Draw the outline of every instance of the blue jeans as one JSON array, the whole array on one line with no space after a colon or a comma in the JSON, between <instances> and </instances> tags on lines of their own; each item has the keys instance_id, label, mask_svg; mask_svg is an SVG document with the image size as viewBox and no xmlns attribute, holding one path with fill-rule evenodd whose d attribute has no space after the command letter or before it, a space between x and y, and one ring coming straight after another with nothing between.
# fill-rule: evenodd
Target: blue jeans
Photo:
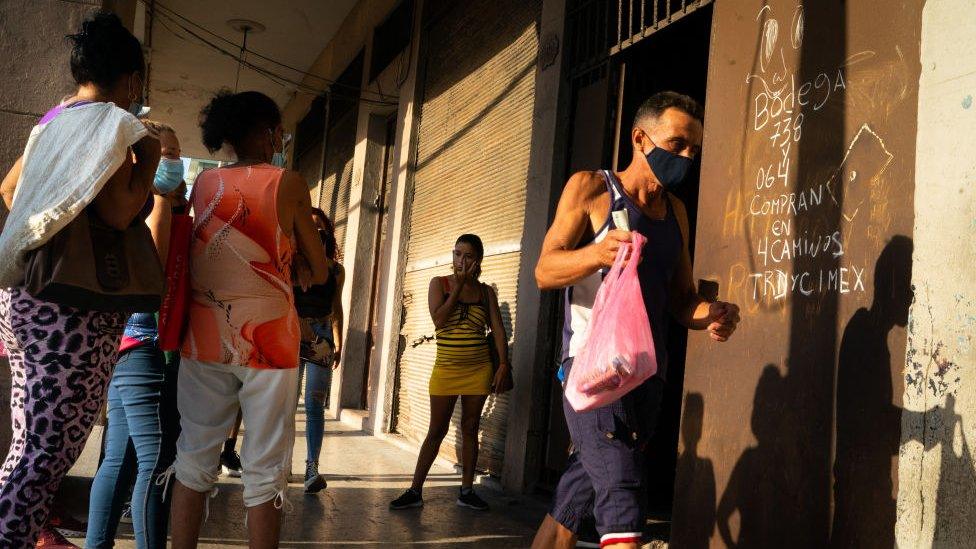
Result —
<instances>
[{"instance_id":1,"label":"blue jeans","mask_svg":"<svg viewBox=\"0 0 976 549\"><path fill-rule=\"evenodd\" d=\"M144 345L125 352L119 357L108 391L108 425L106 431L105 457L95 476L91 490L87 536L85 546L90 549L112 548L123 505L129 498L129 488L135 478L131 499L134 538L139 549L165 548L169 514L169 502L163 500L164 486L155 484L157 479L172 464L175 457L175 443L179 433L179 416L176 405L176 385L178 364L166 364L162 354L155 345Z\"/></svg>"},{"instance_id":2,"label":"blue jeans","mask_svg":"<svg viewBox=\"0 0 976 549\"><path fill-rule=\"evenodd\" d=\"M324 437L325 422L324 411L329 402L329 397L333 370L329 367L323 366L302 360L300 364L299 377L299 389L304 376L305 382L305 398L307 457L307 461L318 462Z\"/></svg>"}]
</instances>

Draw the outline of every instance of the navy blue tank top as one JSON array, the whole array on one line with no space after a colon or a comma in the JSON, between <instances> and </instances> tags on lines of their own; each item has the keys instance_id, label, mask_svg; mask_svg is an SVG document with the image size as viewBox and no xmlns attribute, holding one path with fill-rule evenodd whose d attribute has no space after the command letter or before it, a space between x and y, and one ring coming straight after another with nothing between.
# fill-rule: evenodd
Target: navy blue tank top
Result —
<instances>
[{"instance_id":1,"label":"navy blue tank top","mask_svg":"<svg viewBox=\"0 0 976 549\"><path fill-rule=\"evenodd\" d=\"M658 364L658 376L665 380L667 371L668 301L672 280L683 250L683 237L670 198L666 199L666 216L662 219L656 220L646 216L636 204L627 196L615 175L610 170L602 170L611 200L606 221L591 241L579 243L578 249L603 239L608 231L617 228L612 218L612 211L627 210L630 228L648 238L641 255L642 261L637 267L644 303L651 325ZM606 270L593 274L566 289L565 317L563 335L563 360L574 357L582 343L582 336L589 318L595 296Z\"/></svg>"}]
</instances>

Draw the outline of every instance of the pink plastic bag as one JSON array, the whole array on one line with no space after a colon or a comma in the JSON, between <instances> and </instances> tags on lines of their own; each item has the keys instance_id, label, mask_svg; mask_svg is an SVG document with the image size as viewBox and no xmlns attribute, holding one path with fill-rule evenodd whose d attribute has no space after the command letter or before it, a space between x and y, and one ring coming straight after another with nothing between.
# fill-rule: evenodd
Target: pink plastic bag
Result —
<instances>
[{"instance_id":1,"label":"pink plastic bag","mask_svg":"<svg viewBox=\"0 0 976 549\"><path fill-rule=\"evenodd\" d=\"M617 400L655 374L658 369L653 337L643 299L637 272L640 254L647 239L640 234L632 231L632 242L621 246L614 264L604 279L597 293L590 321L579 354L575 357L565 388L565 396L575 411L585 411L604 406Z\"/></svg>"}]
</instances>

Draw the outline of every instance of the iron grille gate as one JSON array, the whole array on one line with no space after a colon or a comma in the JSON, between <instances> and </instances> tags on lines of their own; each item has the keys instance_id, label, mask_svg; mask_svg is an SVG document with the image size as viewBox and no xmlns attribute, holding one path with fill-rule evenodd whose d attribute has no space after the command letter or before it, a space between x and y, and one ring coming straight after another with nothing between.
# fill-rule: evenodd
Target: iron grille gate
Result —
<instances>
[{"instance_id":1,"label":"iron grille gate","mask_svg":"<svg viewBox=\"0 0 976 549\"><path fill-rule=\"evenodd\" d=\"M590 72L596 69L602 72L602 65L611 57L677 20L710 3L714 0L570 0L568 13L572 60L572 78L593 78Z\"/></svg>"}]
</instances>

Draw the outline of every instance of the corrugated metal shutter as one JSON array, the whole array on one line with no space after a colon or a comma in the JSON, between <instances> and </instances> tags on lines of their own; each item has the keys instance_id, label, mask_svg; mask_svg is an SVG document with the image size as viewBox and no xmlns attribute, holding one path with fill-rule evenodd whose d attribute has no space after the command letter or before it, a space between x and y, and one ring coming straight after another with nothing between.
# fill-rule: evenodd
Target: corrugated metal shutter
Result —
<instances>
[{"instance_id":1,"label":"corrugated metal shutter","mask_svg":"<svg viewBox=\"0 0 976 549\"><path fill-rule=\"evenodd\" d=\"M311 189L316 190L313 196L317 196L317 189L321 182L319 179L321 174L322 141L321 143L321 137L315 141L300 154L296 154L294 160L294 169L301 174Z\"/></svg>"},{"instance_id":2,"label":"corrugated metal shutter","mask_svg":"<svg viewBox=\"0 0 976 549\"><path fill-rule=\"evenodd\" d=\"M293 169L300 173L306 181L309 187L314 190L314 196L318 197L318 190L321 184L322 170L322 143L325 126L326 96L321 96L314 99L307 113L297 125L294 140Z\"/></svg>"},{"instance_id":3,"label":"corrugated metal shutter","mask_svg":"<svg viewBox=\"0 0 976 549\"><path fill-rule=\"evenodd\" d=\"M483 238L486 249L482 279L497 288L507 332L511 334L516 312L516 298L534 98L535 61L537 53L536 19L539 14L539 1L482 0L452 4L428 30L428 54L419 130L418 151L410 225L407 266L403 283L405 314L402 333L407 345L399 363L396 430L419 443L428 432L429 408L428 382L435 356L435 343L425 338L435 333L426 302L430 278L449 274L453 244L460 233L475 233ZM508 398L491 396L482 417L480 469L500 474L503 461ZM458 406L440 455L459 462L460 450L460 410Z\"/></svg>"},{"instance_id":4,"label":"corrugated metal shutter","mask_svg":"<svg viewBox=\"0 0 976 549\"><path fill-rule=\"evenodd\" d=\"M327 140L327 150L323 183L324 187L319 207L335 222L337 246L340 256L343 252L347 227L349 200L352 182L353 160L358 117L358 109L351 109L342 115L330 128Z\"/></svg>"}]
</instances>

